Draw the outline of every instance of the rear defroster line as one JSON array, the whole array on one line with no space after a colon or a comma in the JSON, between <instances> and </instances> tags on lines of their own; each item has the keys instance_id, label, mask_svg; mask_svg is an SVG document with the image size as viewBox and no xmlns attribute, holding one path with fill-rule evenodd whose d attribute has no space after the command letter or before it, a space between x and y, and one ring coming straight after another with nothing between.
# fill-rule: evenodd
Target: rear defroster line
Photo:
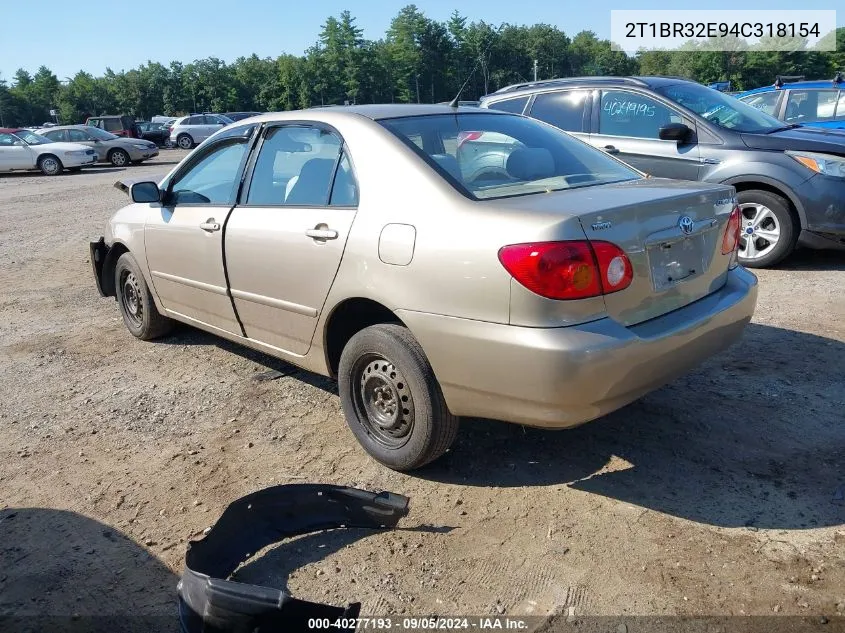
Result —
<instances>
[{"instance_id":1,"label":"rear defroster line","mask_svg":"<svg viewBox=\"0 0 845 633\"><path fill-rule=\"evenodd\" d=\"M383 529L396 527L399 520L408 514L409 498L389 492L375 493L350 487L315 484L290 484L267 488L238 499L227 507L217 522L203 538L188 544L185 569L177 587L181 628L185 633L254 632L258 633L307 631L309 619L320 618L332 621L357 618L361 607L359 602L340 607L300 600L279 589L242 583L227 579L240 564L266 546L297 535L335 528L362 528ZM354 631L354 625L348 629L332 629L338 631Z\"/></svg>"}]
</instances>

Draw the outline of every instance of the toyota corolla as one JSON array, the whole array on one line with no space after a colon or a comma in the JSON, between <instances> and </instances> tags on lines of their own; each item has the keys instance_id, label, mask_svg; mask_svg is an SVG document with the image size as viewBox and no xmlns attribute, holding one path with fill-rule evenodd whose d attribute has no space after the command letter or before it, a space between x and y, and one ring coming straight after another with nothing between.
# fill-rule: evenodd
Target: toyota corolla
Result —
<instances>
[{"instance_id":1,"label":"toyota corolla","mask_svg":"<svg viewBox=\"0 0 845 633\"><path fill-rule=\"evenodd\" d=\"M90 244L99 293L115 297L129 332L145 340L167 335L177 320L336 379L349 429L372 457L392 468L409 471L441 456L455 439L460 416L484 417L549 428L573 427L611 412L655 389L736 341L752 316L756 301L756 277L737 264L740 221L735 192L730 186L649 178L618 160L551 126L515 114L449 106L388 105L343 107L261 115L231 125L209 138L159 182L118 183L133 200L112 217L102 238Z\"/></svg>"}]
</instances>

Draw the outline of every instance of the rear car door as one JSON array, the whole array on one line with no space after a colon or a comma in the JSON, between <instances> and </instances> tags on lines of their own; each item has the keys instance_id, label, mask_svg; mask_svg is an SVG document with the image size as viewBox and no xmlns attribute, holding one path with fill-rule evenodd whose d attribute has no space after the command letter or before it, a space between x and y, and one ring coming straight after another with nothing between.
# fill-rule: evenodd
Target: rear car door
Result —
<instances>
[{"instance_id":1,"label":"rear car door","mask_svg":"<svg viewBox=\"0 0 845 633\"><path fill-rule=\"evenodd\" d=\"M242 334L228 293L223 261L223 227L236 199L241 182L255 126L233 130L233 134L217 140L194 155L172 178L167 186L163 204L151 204L145 229L145 240L147 260L155 290L164 308L189 319L231 333Z\"/></svg>"},{"instance_id":2,"label":"rear car door","mask_svg":"<svg viewBox=\"0 0 845 633\"><path fill-rule=\"evenodd\" d=\"M695 134L695 122L669 105L643 92L626 89L608 89L598 91L598 96L594 97L593 120L597 125L595 132L590 134L589 142L598 148L608 152L647 174L659 177L690 180L698 180L701 170L700 152ZM683 123L693 131L691 137L685 141L663 140L658 137L660 128L670 123Z\"/></svg>"},{"instance_id":3,"label":"rear car door","mask_svg":"<svg viewBox=\"0 0 845 633\"><path fill-rule=\"evenodd\" d=\"M559 128L585 141L589 141L589 109L585 106L589 105L590 91L573 89L541 93L535 96L530 108L529 115L534 118Z\"/></svg>"},{"instance_id":4,"label":"rear car door","mask_svg":"<svg viewBox=\"0 0 845 633\"><path fill-rule=\"evenodd\" d=\"M248 192L231 214L226 228L225 251L230 291L239 316L248 337L289 353L304 355L310 347L317 322L341 261L347 237L357 210L357 187L351 163L339 134L331 129L313 124L280 124L266 127L252 170Z\"/></svg>"}]
</instances>

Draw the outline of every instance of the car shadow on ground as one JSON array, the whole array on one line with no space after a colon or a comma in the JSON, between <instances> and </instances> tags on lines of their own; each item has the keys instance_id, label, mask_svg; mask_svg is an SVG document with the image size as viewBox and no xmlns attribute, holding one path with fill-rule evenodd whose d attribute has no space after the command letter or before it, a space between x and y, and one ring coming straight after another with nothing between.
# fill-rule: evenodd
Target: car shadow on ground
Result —
<instances>
[{"instance_id":1,"label":"car shadow on ground","mask_svg":"<svg viewBox=\"0 0 845 633\"><path fill-rule=\"evenodd\" d=\"M463 485L503 487L565 485L675 516L715 526L799 529L845 524L845 390L842 385L845 345L837 340L752 323L739 343L673 383L608 416L575 429L551 431L481 420L464 422L456 444L446 457L416 474L424 478Z\"/></svg>"},{"instance_id":2,"label":"car shadow on ground","mask_svg":"<svg viewBox=\"0 0 845 633\"><path fill-rule=\"evenodd\" d=\"M578 428L566 430L533 429L491 420L463 419L457 442L445 456L413 474L424 479L480 487L568 486L671 515L715 526L802 529L845 524L845 415L845 393L841 377L845 368L845 344L836 340L786 329L751 323L740 342L669 385L620 410ZM266 355L185 326L163 343L187 345L214 345L268 368L252 377L259 381L288 375L336 395L336 382Z\"/></svg>"},{"instance_id":3,"label":"car shadow on ground","mask_svg":"<svg viewBox=\"0 0 845 633\"><path fill-rule=\"evenodd\" d=\"M777 268L781 270L808 271L831 271L829 270L841 271L845 270L845 250L821 250L799 249L778 266Z\"/></svg>"},{"instance_id":4,"label":"car shadow on ground","mask_svg":"<svg viewBox=\"0 0 845 633\"><path fill-rule=\"evenodd\" d=\"M176 602L177 577L156 558L119 531L95 520L73 512L44 508L7 508L0 511L0 631L31 632L90 631L179 632Z\"/></svg>"}]
</instances>

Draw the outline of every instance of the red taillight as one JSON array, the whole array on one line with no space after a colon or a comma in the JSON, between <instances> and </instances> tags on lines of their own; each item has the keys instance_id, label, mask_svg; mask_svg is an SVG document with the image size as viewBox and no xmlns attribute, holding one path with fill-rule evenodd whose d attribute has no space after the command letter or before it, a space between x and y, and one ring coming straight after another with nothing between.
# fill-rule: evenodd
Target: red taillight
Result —
<instances>
[{"instance_id":1,"label":"red taillight","mask_svg":"<svg viewBox=\"0 0 845 633\"><path fill-rule=\"evenodd\" d=\"M741 213L740 209L737 205L732 211L726 227L721 250L722 254L730 254L738 248L741 231Z\"/></svg>"},{"instance_id":2,"label":"red taillight","mask_svg":"<svg viewBox=\"0 0 845 633\"><path fill-rule=\"evenodd\" d=\"M506 270L520 283L533 292L547 298L565 300L588 298L621 290L630 285L633 275L631 263L623 251L609 242L561 241L510 245L499 249L499 259Z\"/></svg>"},{"instance_id":3,"label":"red taillight","mask_svg":"<svg viewBox=\"0 0 845 633\"><path fill-rule=\"evenodd\" d=\"M457 138L457 147L460 148L465 142L478 140L482 136L483 132L477 131L463 131L458 133Z\"/></svg>"}]
</instances>

